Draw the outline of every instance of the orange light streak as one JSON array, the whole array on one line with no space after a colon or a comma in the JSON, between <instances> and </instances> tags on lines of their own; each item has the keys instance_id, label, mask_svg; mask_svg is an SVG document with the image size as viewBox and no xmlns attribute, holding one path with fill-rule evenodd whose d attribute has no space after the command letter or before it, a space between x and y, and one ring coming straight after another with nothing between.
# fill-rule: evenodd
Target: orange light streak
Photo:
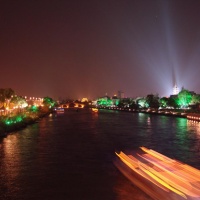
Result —
<instances>
[{"instance_id":1,"label":"orange light streak","mask_svg":"<svg viewBox=\"0 0 200 200\"><path fill-rule=\"evenodd\" d=\"M143 190L157 199L158 198L165 198L163 194L169 195L169 199L200 199L200 170L199 170L188 165L172 159L146 147L141 147L144 153L140 154L138 152L135 156L131 155L127 155L122 152L116 154L119 158L128 168L141 177L148 181L159 189L160 189L160 194L158 190L156 195L153 191L148 192L147 189L141 184L139 184ZM125 170L126 169L121 170L126 174ZM145 185L149 188L152 187ZM174 197L173 193L176 194Z\"/></svg>"}]
</instances>

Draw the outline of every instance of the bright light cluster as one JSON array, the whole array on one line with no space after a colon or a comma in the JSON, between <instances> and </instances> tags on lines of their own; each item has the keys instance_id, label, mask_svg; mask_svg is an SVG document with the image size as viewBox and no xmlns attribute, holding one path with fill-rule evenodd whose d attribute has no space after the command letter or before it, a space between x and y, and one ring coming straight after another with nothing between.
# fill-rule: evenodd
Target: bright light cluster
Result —
<instances>
[{"instance_id":1,"label":"bright light cluster","mask_svg":"<svg viewBox=\"0 0 200 200\"><path fill-rule=\"evenodd\" d=\"M5 124L8 125L9 125L21 122L22 120L23 122L23 120L22 116L17 116L14 118L9 118L5 119Z\"/></svg>"},{"instance_id":2,"label":"bright light cluster","mask_svg":"<svg viewBox=\"0 0 200 200\"><path fill-rule=\"evenodd\" d=\"M138 153L134 156L126 154L122 152L116 154L120 159L124 165L123 166L119 163L116 163L116 165L121 172L126 176L135 184L148 194L154 199L168 199L172 200L183 199L188 199L192 200L200 198L200 170L194 168L188 165L175 160L169 158L153 150L141 147L142 153L140 154Z\"/></svg>"}]
</instances>

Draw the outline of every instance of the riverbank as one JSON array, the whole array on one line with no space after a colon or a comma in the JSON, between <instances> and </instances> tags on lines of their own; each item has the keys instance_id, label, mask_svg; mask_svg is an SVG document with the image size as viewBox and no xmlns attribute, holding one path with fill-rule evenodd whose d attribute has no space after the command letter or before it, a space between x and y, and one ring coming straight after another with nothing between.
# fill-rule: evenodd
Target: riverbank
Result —
<instances>
[{"instance_id":1,"label":"riverbank","mask_svg":"<svg viewBox=\"0 0 200 200\"><path fill-rule=\"evenodd\" d=\"M111 107L101 107L98 109L106 109L119 111L130 112L137 113L141 113L157 115L162 115L172 117L188 118L187 117L188 115L195 114L200 114L199 111L187 109L162 109L158 110L150 109L137 109L127 108Z\"/></svg>"},{"instance_id":2,"label":"riverbank","mask_svg":"<svg viewBox=\"0 0 200 200\"><path fill-rule=\"evenodd\" d=\"M22 129L34 123L36 123L42 118L49 115L52 112L48 111L46 112L40 112L32 114L20 114L13 116L1 116L0 121L0 137L4 137L11 133Z\"/></svg>"}]
</instances>

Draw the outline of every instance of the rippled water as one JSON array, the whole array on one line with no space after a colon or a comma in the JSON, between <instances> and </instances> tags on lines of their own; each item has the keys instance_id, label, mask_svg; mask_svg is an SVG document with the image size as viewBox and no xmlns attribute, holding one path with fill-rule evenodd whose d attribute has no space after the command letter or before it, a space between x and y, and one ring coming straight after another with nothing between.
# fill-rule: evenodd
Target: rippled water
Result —
<instances>
[{"instance_id":1,"label":"rippled water","mask_svg":"<svg viewBox=\"0 0 200 200\"><path fill-rule=\"evenodd\" d=\"M0 199L11 200L41 200L103 200L128 200L151 199L127 180L118 170L113 163L115 156L115 151L135 151L141 146L145 146L151 148L172 158L174 158L200 169L200 124L189 122L186 120L188 119L154 115L103 110L98 113L92 113L91 110L80 110L77 112L74 110L68 110L63 114L54 114L45 118L21 131L12 134L0 140Z\"/></svg>"}]
</instances>

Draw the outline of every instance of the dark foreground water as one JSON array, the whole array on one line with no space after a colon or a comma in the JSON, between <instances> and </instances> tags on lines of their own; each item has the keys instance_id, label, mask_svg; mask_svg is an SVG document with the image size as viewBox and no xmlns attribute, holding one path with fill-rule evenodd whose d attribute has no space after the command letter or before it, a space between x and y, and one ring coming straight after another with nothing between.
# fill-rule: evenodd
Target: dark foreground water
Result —
<instances>
[{"instance_id":1,"label":"dark foreground water","mask_svg":"<svg viewBox=\"0 0 200 200\"><path fill-rule=\"evenodd\" d=\"M63 114L54 114L48 117L41 119L39 123L32 125L21 131L12 134L0 140L0 199L3 200L111 200L145 200L150 198L126 179L113 164L115 157L115 151L135 151L141 146L145 146L151 148L172 158L174 158L200 169L200 125L189 122L183 118L177 118L144 114L102 110L98 113L93 113L89 110L81 110L77 112L74 110L68 110Z\"/></svg>"}]
</instances>

